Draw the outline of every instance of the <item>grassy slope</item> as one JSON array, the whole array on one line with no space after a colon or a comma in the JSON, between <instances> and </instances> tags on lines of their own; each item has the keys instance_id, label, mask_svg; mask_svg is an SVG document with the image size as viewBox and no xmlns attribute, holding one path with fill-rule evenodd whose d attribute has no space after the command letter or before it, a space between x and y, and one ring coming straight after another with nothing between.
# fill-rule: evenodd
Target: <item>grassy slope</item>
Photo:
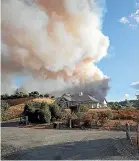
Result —
<instances>
[{"instance_id":1,"label":"grassy slope","mask_svg":"<svg viewBox=\"0 0 139 161\"><path fill-rule=\"evenodd\" d=\"M48 102L46 103L50 104L54 102L54 99L48 98L38 98L34 99L30 98L24 98L22 99L17 99L7 100L10 105L11 105L7 112L6 116L7 120L14 119L14 118L18 118L22 113L24 109L24 104L29 101L40 102Z\"/></svg>"}]
</instances>

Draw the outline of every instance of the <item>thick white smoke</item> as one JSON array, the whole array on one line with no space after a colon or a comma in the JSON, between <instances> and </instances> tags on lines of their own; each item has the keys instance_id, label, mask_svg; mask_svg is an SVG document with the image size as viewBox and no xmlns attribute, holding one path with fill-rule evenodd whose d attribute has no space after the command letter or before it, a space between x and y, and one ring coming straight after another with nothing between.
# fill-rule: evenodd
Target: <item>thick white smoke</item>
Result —
<instances>
[{"instance_id":1,"label":"thick white smoke","mask_svg":"<svg viewBox=\"0 0 139 161\"><path fill-rule=\"evenodd\" d=\"M94 0L51 0L2 0L2 93L6 92L11 93L13 88L12 80L14 76L21 75L25 77L22 87L28 92L33 90L37 90L42 93L58 93L62 91L65 92L77 92L81 91L88 92L99 97L103 97L106 95L108 87L108 79L97 67L94 63L95 63L102 59L107 54L107 50L109 45L109 41L108 37L104 36L101 30L102 17L100 8L99 7Z\"/></svg>"}]
</instances>

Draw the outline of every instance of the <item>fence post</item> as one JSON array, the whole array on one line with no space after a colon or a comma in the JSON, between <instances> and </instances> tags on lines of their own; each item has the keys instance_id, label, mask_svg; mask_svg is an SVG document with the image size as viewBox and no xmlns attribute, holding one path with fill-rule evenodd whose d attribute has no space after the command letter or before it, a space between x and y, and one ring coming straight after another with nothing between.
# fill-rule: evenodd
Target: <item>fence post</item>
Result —
<instances>
[{"instance_id":1,"label":"fence post","mask_svg":"<svg viewBox=\"0 0 139 161\"><path fill-rule=\"evenodd\" d=\"M137 146L139 149L139 124L137 124Z\"/></svg>"},{"instance_id":2,"label":"fence post","mask_svg":"<svg viewBox=\"0 0 139 161\"><path fill-rule=\"evenodd\" d=\"M130 131L130 127L129 123L126 123L126 134L127 140L130 140L131 144L133 144L132 141Z\"/></svg>"},{"instance_id":3,"label":"fence post","mask_svg":"<svg viewBox=\"0 0 139 161\"><path fill-rule=\"evenodd\" d=\"M70 118L69 123L69 127L72 128L72 123Z\"/></svg>"},{"instance_id":4,"label":"fence post","mask_svg":"<svg viewBox=\"0 0 139 161\"><path fill-rule=\"evenodd\" d=\"M128 123L126 123L126 136L127 140L130 140L129 131L130 133L130 127Z\"/></svg>"}]
</instances>

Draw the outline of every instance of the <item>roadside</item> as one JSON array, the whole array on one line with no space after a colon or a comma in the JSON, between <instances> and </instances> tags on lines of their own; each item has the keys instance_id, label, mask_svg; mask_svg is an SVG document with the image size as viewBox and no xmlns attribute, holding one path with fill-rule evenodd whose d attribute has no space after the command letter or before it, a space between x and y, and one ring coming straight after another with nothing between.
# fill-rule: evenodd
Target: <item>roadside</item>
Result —
<instances>
[{"instance_id":1,"label":"roadside","mask_svg":"<svg viewBox=\"0 0 139 161\"><path fill-rule=\"evenodd\" d=\"M30 159L35 160L39 160L43 159L47 160L52 159L112 159L110 160L117 159L124 159L126 160L139 159L138 151L135 147L131 146L129 142L125 138L125 132L119 131L120 132L114 131L107 131L85 130L65 130L43 129L22 128L14 127L2 127L2 159L10 159L26 160Z\"/></svg>"}]
</instances>

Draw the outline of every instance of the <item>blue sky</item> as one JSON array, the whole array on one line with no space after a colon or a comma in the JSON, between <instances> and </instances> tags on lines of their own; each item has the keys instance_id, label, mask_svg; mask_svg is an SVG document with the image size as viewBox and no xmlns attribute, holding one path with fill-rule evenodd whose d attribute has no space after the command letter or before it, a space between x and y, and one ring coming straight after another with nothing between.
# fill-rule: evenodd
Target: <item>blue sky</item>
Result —
<instances>
[{"instance_id":1,"label":"blue sky","mask_svg":"<svg viewBox=\"0 0 139 161\"><path fill-rule=\"evenodd\" d=\"M108 52L108 56L101 60L97 65L104 73L105 74L111 78L110 85L110 89L108 93L107 99L110 100L120 100L125 99L125 93L129 100L135 98L136 91L135 89L131 87L131 83L134 82L138 82L139 80L139 28L139 24L133 19L134 14L132 13L136 13L139 7L137 5L138 2L133 0L106 0L106 5L107 11L104 18L103 23L103 33L108 36L109 36L110 42L110 47ZM132 14L133 16L130 15Z\"/></svg>"}]
</instances>

